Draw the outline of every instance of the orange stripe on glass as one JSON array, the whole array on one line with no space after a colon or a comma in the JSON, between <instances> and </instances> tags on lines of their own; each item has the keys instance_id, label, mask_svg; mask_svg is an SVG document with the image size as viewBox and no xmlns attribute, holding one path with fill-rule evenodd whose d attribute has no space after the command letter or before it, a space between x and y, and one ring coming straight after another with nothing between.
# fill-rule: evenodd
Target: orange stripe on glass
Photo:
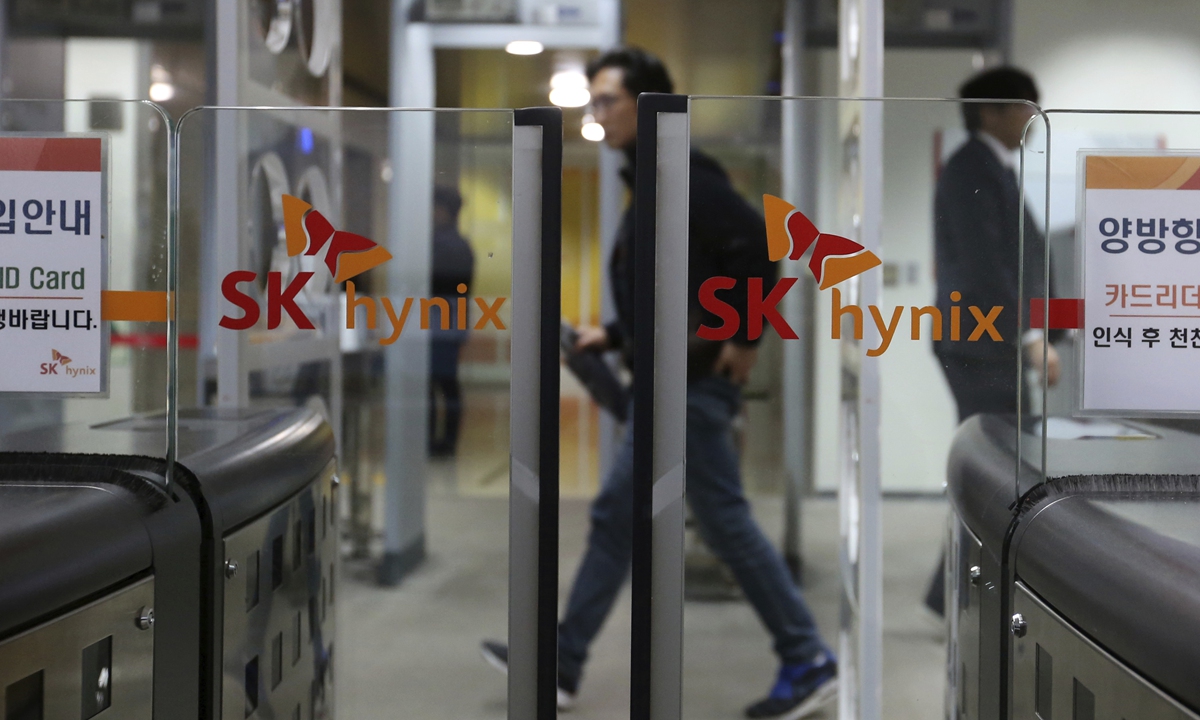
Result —
<instances>
[{"instance_id":1,"label":"orange stripe on glass","mask_svg":"<svg viewBox=\"0 0 1200 720\"><path fill-rule=\"evenodd\" d=\"M108 321L166 322L168 318L168 294L164 291L110 291L101 292L101 320Z\"/></svg>"}]
</instances>

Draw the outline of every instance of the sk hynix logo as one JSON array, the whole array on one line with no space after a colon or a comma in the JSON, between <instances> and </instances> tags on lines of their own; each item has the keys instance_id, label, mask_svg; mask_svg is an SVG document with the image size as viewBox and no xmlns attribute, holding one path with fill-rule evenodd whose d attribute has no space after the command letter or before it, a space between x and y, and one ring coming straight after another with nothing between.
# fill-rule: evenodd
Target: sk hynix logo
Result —
<instances>
[{"instance_id":1,"label":"sk hynix logo","mask_svg":"<svg viewBox=\"0 0 1200 720\"><path fill-rule=\"evenodd\" d=\"M67 367L72 363L72 359L64 355L55 349L52 349L52 362L40 364L39 375L58 375L60 368L66 376L67 375L74 377L82 375L96 375L96 369L92 367Z\"/></svg>"},{"instance_id":2,"label":"sk hynix logo","mask_svg":"<svg viewBox=\"0 0 1200 720\"><path fill-rule=\"evenodd\" d=\"M784 200L768 194L763 196L767 233L769 259L775 263L786 256L793 260L800 260L808 249L816 243L809 263L809 267L821 291L882 264L878 257L858 243L841 236L820 232L806 216Z\"/></svg>"},{"instance_id":3,"label":"sk hynix logo","mask_svg":"<svg viewBox=\"0 0 1200 720\"><path fill-rule=\"evenodd\" d=\"M309 204L294 196L282 195L287 253L290 258L302 255L316 256L325 249L325 263L335 282L339 283L380 265L393 257L386 250L367 238L348 232L335 230L330 222ZM312 276L312 272L298 271L287 287L283 289L283 274L277 271L267 272L267 329L276 329L280 324L285 311L298 327L304 329L316 329L312 322L295 302L295 298ZM222 295L245 312L241 318L222 317L219 324L223 327L236 330L250 329L259 321L261 311L255 299L237 289L239 283L256 281L257 273L250 271L235 271L228 274L222 282Z\"/></svg>"},{"instance_id":4,"label":"sk hynix logo","mask_svg":"<svg viewBox=\"0 0 1200 720\"><path fill-rule=\"evenodd\" d=\"M842 306L840 290L833 286L883 264L878 257L858 243L845 237L821 232L806 216L784 200L771 195L763 195L769 260L776 262L785 258L800 260L812 249L808 266L821 291L832 288L831 339L841 339L843 317L847 317L853 322L853 335L857 340L863 337L863 309L856 305ZM754 340L761 336L765 319L783 339L798 339L796 333L778 312L778 304L798 280L793 277L782 277L767 294L763 295L763 278L750 277L746 280L747 339ZM722 319L720 327L701 325L696 335L705 340L723 341L731 338L739 331L742 319L734 307L716 296L716 292L735 289L737 282L733 277L717 276L704 281L699 290L699 301L703 308ZM897 305L886 322L877 305L867 308L880 334L880 346L867 351L867 356L878 357L889 347L905 309ZM977 341L986 333L993 342L1003 340L994 324L1004 308L995 305L986 315L975 305L967 308L977 322L967 341ZM942 341L942 313L934 306L910 308L912 340L920 340L922 318L930 317L932 339ZM961 308L950 306L950 341L959 341ZM956 291L950 294L951 301L958 302L962 295Z\"/></svg>"},{"instance_id":5,"label":"sk hynix logo","mask_svg":"<svg viewBox=\"0 0 1200 720\"><path fill-rule=\"evenodd\" d=\"M325 256L325 263L337 284L380 265L392 258L391 254L371 240L349 232L335 230L330 222L309 204L298 198L288 195L282 195L288 257L303 255L316 257L328 242L329 246Z\"/></svg>"},{"instance_id":6,"label":"sk hynix logo","mask_svg":"<svg viewBox=\"0 0 1200 720\"><path fill-rule=\"evenodd\" d=\"M882 264L878 257L856 242L841 236L820 232L812 222L792 205L773 195L763 195L769 260L776 262L786 257L799 261L812 248L809 268L822 290ZM748 338L753 341L761 336L764 318L783 339L797 339L796 333L778 312L777 305L798 280L793 277L782 277L767 295L763 296L763 278L747 279L747 322ZM736 279L717 275L705 281L700 287L699 300L703 308L723 319L723 324L716 329L702 324L696 333L698 337L708 340L721 341L730 339L740 329L741 317L732 306L716 297L716 291L735 289Z\"/></svg>"},{"instance_id":7,"label":"sk hynix logo","mask_svg":"<svg viewBox=\"0 0 1200 720\"><path fill-rule=\"evenodd\" d=\"M351 279L392 259L392 255L372 240L356 234L338 230L307 202L289 195L283 195L286 249L289 257L305 256L318 257L324 251L324 262L335 283L346 282L346 328L355 329L355 309L365 306L368 329L375 329L377 313L376 301L368 296L356 297L354 284ZM315 329L314 325L296 302L296 298L314 273L306 271L297 272L285 289L281 271L267 272L267 329L278 329L285 311L299 329ZM245 330L255 327L261 316L261 310L255 298L237 289L240 283L257 281L256 272L239 270L229 273L223 280L221 290L225 299L243 310L240 319L224 315L219 322L220 326L235 330ZM415 298L404 298L398 313L389 297L380 297L380 304L391 323L392 331L388 337L380 339L382 346L394 343L402 333ZM451 322L450 304L445 298L419 298L421 329L429 329L431 309L438 308L441 329L449 329ZM506 298L500 297L490 304L477 296L475 301L483 315L473 328L482 329L489 323L499 330L506 329L498 313ZM457 309L456 328L465 330L467 317L467 297L458 297L456 301ZM458 291L466 294L467 286L459 284Z\"/></svg>"}]
</instances>

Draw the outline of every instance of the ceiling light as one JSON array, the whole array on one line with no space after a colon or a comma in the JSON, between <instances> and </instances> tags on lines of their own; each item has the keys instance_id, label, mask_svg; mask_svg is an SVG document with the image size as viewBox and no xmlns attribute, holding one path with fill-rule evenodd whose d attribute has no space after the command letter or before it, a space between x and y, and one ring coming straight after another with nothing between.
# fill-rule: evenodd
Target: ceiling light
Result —
<instances>
[{"instance_id":1,"label":"ceiling light","mask_svg":"<svg viewBox=\"0 0 1200 720\"><path fill-rule=\"evenodd\" d=\"M149 98L154 102L160 103L171 100L175 95L175 89L172 83L165 82L155 82L150 85L149 90Z\"/></svg>"},{"instance_id":2,"label":"ceiling light","mask_svg":"<svg viewBox=\"0 0 1200 720\"><path fill-rule=\"evenodd\" d=\"M570 70L562 70L554 73L551 78L549 86L553 89L586 89L588 86L588 81L586 75L580 70L572 69Z\"/></svg>"},{"instance_id":3,"label":"ceiling light","mask_svg":"<svg viewBox=\"0 0 1200 720\"><path fill-rule=\"evenodd\" d=\"M573 68L556 71L550 79L550 102L561 107L581 107L587 105L590 101L590 94L588 90L588 80L582 69Z\"/></svg>"},{"instance_id":4,"label":"ceiling light","mask_svg":"<svg viewBox=\"0 0 1200 720\"><path fill-rule=\"evenodd\" d=\"M520 55L536 55L543 52L544 47L541 42L530 40L517 40L508 43L505 49L509 54Z\"/></svg>"},{"instance_id":5,"label":"ceiling light","mask_svg":"<svg viewBox=\"0 0 1200 720\"><path fill-rule=\"evenodd\" d=\"M597 142L602 141L605 136L605 131L601 125L593 121L584 123L581 129L582 136L588 141Z\"/></svg>"},{"instance_id":6,"label":"ceiling light","mask_svg":"<svg viewBox=\"0 0 1200 720\"><path fill-rule=\"evenodd\" d=\"M590 94L588 90L583 88L564 88L552 89L549 95L550 102L556 106L569 108L582 107L586 105L590 102Z\"/></svg>"}]
</instances>

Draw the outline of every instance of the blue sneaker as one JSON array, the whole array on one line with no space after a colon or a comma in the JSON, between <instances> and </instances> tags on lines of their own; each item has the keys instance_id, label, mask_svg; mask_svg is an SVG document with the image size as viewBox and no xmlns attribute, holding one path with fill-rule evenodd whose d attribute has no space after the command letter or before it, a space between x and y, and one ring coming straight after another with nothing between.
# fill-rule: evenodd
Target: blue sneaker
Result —
<instances>
[{"instance_id":1,"label":"blue sneaker","mask_svg":"<svg viewBox=\"0 0 1200 720\"><path fill-rule=\"evenodd\" d=\"M485 640L481 646L481 652L485 660L493 667L506 675L508 674L508 646L497 641ZM578 691L579 680L575 678L568 678L559 672L557 686L557 706L559 710L565 712L573 709Z\"/></svg>"},{"instance_id":2,"label":"blue sneaker","mask_svg":"<svg viewBox=\"0 0 1200 720\"><path fill-rule=\"evenodd\" d=\"M745 713L748 718L775 718L779 720L796 720L814 713L837 695L837 661L831 653L825 652L809 663L783 665L768 697L755 703L747 708Z\"/></svg>"}]
</instances>

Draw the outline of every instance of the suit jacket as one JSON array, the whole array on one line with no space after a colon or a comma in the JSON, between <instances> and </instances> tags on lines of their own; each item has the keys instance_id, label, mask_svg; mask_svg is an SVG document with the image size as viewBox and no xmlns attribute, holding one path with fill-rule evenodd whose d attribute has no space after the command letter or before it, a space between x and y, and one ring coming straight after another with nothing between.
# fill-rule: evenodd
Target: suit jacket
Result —
<instances>
[{"instance_id":1,"label":"suit jacket","mask_svg":"<svg viewBox=\"0 0 1200 720\"><path fill-rule=\"evenodd\" d=\"M1029 298L1044 297L1045 239L1026 207L1023 219L1020 215L1020 190L1015 172L1003 166L990 147L975 135L950 158L937 183L935 199L935 252L937 287L936 304L943 317L943 340L934 343L937 354L1000 360L1016 360L1024 330L1029 328ZM974 343L966 340L977 323L968 309L973 304L986 316L993 306L1004 307L994 325L1004 341L993 342L986 333ZM961 335L959 341L950 341L950 306L961 307ZM1019 267L1021 221L1025 224L1024 268ZM956 290L963 294L959 302L952 302L949 295ZM1019 306L1025 319L1020 328L1016 325ZM1024 275L1023 298L1019 296L1018 281Z\"/></svg>"},{"instance_id":2,"label":"suit jacket","mask_svg":"<svg viewBox=\"0 0 1200 720\"><path fill-rule=\"evenodd\" d=\"M474 257L473 251L467 241L454 226L435 227L433 231L431 289L433 296L457 298L457 285L466 284L469 290L473 280Z\"/></svg>"}]
</instances>

